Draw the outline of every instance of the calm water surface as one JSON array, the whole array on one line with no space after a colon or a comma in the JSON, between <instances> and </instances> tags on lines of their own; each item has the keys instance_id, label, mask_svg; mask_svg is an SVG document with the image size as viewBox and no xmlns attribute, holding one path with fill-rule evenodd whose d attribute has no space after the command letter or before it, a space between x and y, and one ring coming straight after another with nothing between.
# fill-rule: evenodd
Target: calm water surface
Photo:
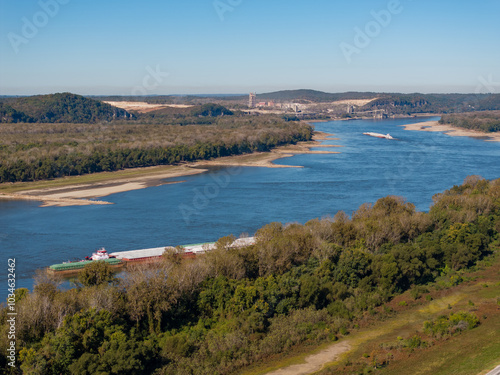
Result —
<instances>
[{"instance_id":1,"label":"calm water surface","mask_svg":"<svg viewBox=\"0 0 500 375\"><path fill-rule=\"evenodd\" d=\"M7 259L14 256L17 261L17 287L31 287L33 274L36 269L71 259L82 258L101 246L111 251L118 251L211 241L230 234L253 233L262 226L273 221L303 223L311 219L335 214L340 209L350 214L365 202L374 202L381 197L391 194L405 197L423 211L428 211L433 195L462 182L467 175L476 174L491 179L500 177L500 144L464 137L454 137L432 132L406 131L399 125L425 120L406 119L401 120L379 120L337 121L314 124L317 130L335 134L341 140L330 140L323 143L344 147L320 150L340 151L340 154L307 154L279 160L275 164L304 166L301 168L219 168L200 175L184 177L170 180L184 182L117 194L105 198L115 205L96 206L39 208L37 202L0 201L0 300L4 300L7 293ZM367 131L389 133L398 140L380 139L361 135Z\"/></svg>"}]
</instances>

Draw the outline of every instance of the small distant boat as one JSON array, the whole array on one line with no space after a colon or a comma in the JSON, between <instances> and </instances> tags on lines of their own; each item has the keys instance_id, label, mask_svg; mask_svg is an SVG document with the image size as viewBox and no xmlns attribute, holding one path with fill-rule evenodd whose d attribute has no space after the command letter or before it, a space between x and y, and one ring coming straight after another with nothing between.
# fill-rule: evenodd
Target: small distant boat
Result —
<instances>
[{"instance_id":1,"label":"small distant boat","mask_svg":"<svg viewBox=\"0 0 500 375\"><path fill-rule=\"evenodd\" d=\"M389 134L384 134L386 135L379 133L369 132L365 132L364 135L366 135L378 138L392 139L396 139Z\"/></svg>"}]
</instances>

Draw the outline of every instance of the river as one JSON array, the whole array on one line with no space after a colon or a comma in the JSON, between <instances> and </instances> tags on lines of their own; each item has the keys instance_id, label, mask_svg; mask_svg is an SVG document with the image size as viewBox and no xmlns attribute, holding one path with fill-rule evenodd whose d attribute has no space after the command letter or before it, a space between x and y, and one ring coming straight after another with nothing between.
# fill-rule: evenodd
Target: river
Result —
<instances>
[{"instance_id":1,"label":"river","mask_svg":"<svg viewBox=\"0 0 500 375\"><path fill-rule=\"evenodd\" d=\"M491 179L500 177L500 144L466 137L453 137L440 133L405 131L401 125L430 119L391 119L320 122L315 124L316 130L334 134L340 140L329 140L322 143L344 146L340 148L322 148L317 150L341 151L341 154L304 154L278 160L276 164L299 165L304 168L282 168L276 169L252 167L215 168L203 174L172 179L183 183L166 185L112 195L105 198L115 205L40 208L37 202L15 201L0 201L0 281L0 300L5 300L7 293L7 258L16 257L16 287L32 287L35 270L68 260L84 257L103 245L109 252L211 241L230 234L237 236L243 233L253 234L261 226L274 221L304 223L310 219L332 216L341 209L350 214L365 202L374 202L385 195L398 195L415 204L418 210L427 211L432 203L433 195L462 182L467 175L475 174ZM368 131L391 134L396 140L380 139L362 135Z\"/></svg>"}]
</instances>

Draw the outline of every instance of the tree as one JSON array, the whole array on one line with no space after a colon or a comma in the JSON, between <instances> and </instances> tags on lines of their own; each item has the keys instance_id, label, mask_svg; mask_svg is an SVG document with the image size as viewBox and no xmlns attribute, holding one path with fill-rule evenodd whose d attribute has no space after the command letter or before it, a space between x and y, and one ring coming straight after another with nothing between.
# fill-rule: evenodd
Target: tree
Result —
<instances>
[{"instance_id":1,"label":"tree","mask_svg":"<svg viewBox=\"0 0 500 375\"><path fill-rule=\"evenodd\" d=\"M204 261L206 262L211 275L215 277L223 276L229 279L240 279L244 277L246 273L244 265L244 259L238 255L238 249L231 248L231 246L236 239L234 236L227 236L218 240L214 249L207 252L204 256Z\"/></svg>"},{"instance_id":2,"label":"tree","mask_svg":"<svg viewBox=\"0 0 500 375\"><path fill-rule=\"evenodd\" d=\"M102 261L92 261L91 263L86 265L83 270L79 272L78 276L78 280L82 285L87 286L93 286L100 285L104 283L113 283L117 281L113 274L111 267L106 262Z\"/></svg>"},{"instance_id":3,"label":"tree","mask_svg":"<svg viewBox=\"0 0 500 375\"><path fill-rule=\"evenodd\" d=\"M109 341L105 341L99 349L99 354L84 353L79 359L69 366L71 374L80 375L105 374L116 375L138 374L147 372L145 364L150 361L153 353L152 348L133 339L128 339L123 335L116 335Z\"/></svg>"},{"instance_id":4,"label":"tree","mask_svg":"<svg viewBox=\"0 0 500 375\"><path fill-rule=\"evenodd\" d=\"M198 108L193 110L192 113L193 116L204 116L216 117L220 116L229 115L229 116L233 115L233 112L226 108L220 105L212 103L208 103Z\"/></svg>"},{"instance_id":5,"label":"tree","mask_svg":"<svg viewBox=\"0 0 500 375\"><path fill-rule=\"evenodd\" d=\"M175 268L164 269L161 264L157 267L138 267L134 270L130 270L125 277L123 282L125 287L128 306L128 311L130 318L136 322L138 326L140 321L145 317L147 318L147 326L151 334L158 333L161 331L162 319L164 313L170 310L177 301L179 297L180 292L173 277L168 273Z\"/></svg>"}]
</instances>

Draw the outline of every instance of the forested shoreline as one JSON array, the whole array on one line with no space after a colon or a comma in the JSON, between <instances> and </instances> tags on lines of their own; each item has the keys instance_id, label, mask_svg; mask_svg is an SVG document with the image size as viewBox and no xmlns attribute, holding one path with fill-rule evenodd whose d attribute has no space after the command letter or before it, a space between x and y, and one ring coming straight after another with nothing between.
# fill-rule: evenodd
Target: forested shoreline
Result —
<instances>
[{"instance_id":1,"label":"forested shoreline","mask_svg":"<svg viewBox=\"0 0 500 375\"><path fill-rule=\"evenodd\" d=\"M32 181L131 168L173 164L260 151L269 151L277 146L312 140L312 127L304 123L288 122L276 116L265 116L252 118L226 117L210 117L208 125L166 125L159 123L116 122L108 124L1 124L0 129L0 182Z\"/></svg>"},{"instance_id":2,"label":"forested shoreline","mask_svg":"<svg viewBox=\"0 0 500 375\"><path fill-rule=\"evenodd\" d=\"M69 93L59 93L21 98L5 98L0 101L0 183L9 182L34 181L132 168L174 164L261 151L269 151L277 146L312 140L312 126L275 115L243 116L241 112L235 113L220 105L211 103L185 108L166 108L146 113L131 114L124 110L96 100Z\"/></svg>"},{"instance_id":3,"label":"forested shoreline","mask_svg":"<svg viewBox=\"0 0 500 375\"><path fill-rule=\"evenodd\" d=\"M217 249L193 260L181 259L182 249L165 253L163 262L155 267L137 268L118 281L101 263L94 263L79 276L79 287L64 291L58 290L57 282L40 273L33 292L19 289L16 293L18 355L21 371L32 374L229 374L254 363L287 353L296 346L334 341L348 333L357 320L368 314L377 314L378 308L408 289L415 290L431 282L436 282L445 289L463 281L463 273L480 260L498 250L500 223L500 180L488 181L473 175L462 184L435 196L429 213L417 212L412 204L393 196L382 198L374 204L364 204L350 217L341 211L330 219L312 220L303 225L271 223L257 231L255 245L239 249L228 248L234 237L224 237L217 242ZM0 366L6 368L6 334L0 342ZM7 309L0 312L0 330L7 331Z\"/></svg>"},{"instance_id":4,"label":"forested shoreline","mask_svg":"<svg viewBox=\"0 0 500 375\"><path fill-rule=\"evenodd\" d=\"M500 111L481 111L483 112L478 112L443 115L439 122L441 124L446 124L472 130L476 130L484 132L500 132Z\"/></svg>"}]
</instances>

